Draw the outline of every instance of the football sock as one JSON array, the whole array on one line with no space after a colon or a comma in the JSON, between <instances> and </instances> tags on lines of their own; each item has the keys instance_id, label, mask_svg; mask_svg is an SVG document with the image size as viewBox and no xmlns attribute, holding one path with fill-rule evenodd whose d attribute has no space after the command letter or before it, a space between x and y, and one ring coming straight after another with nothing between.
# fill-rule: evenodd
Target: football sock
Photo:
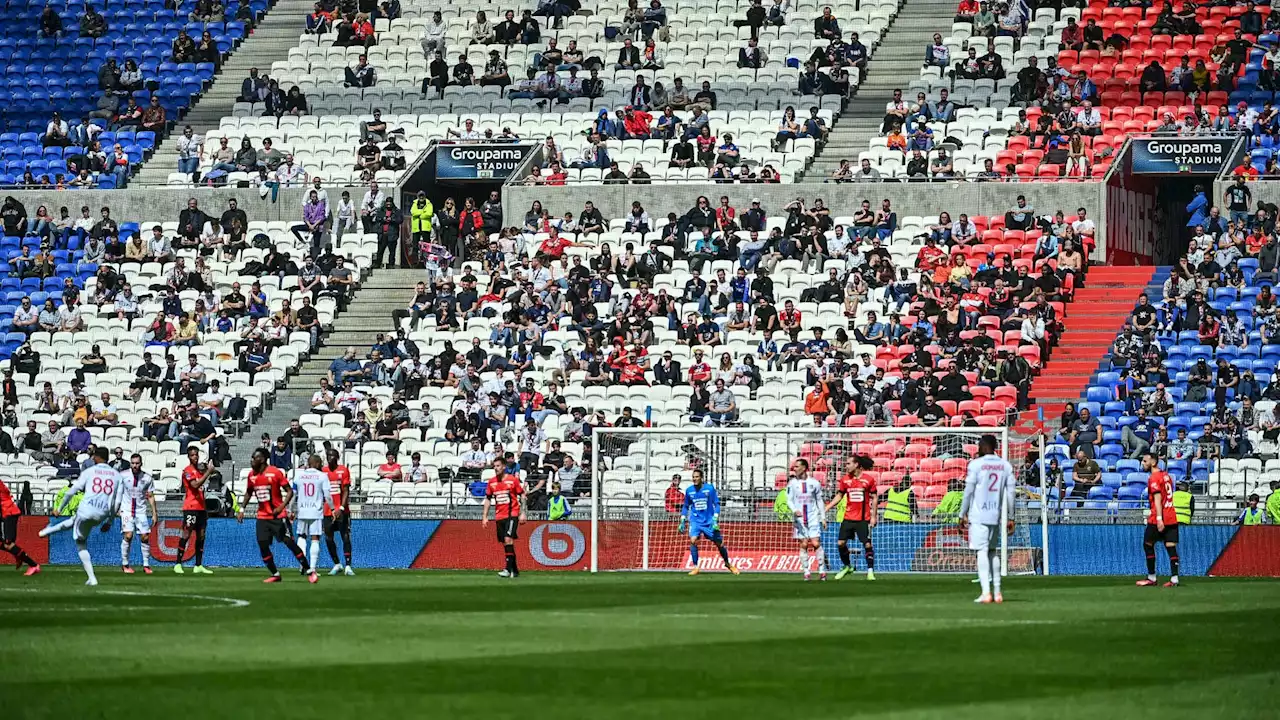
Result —
<instances>
[{"instance_id":1,"label":"football sock","mask_svg":"<svg viewBox=\"0 0 1280 720\"><path fill-rule=\"evenodd\" d=\"M202 566L204 554L206 537L204 531L202 529L196 533L195 556L195 566Z\"/></svg>"},{"instance_id":2,"label":"football sock","mask_svg":"<svg viewBox=\"0 0 1280 720\"><path fill-rule=\"evenodd\" d=\"M316 567L319 559L320 543L319 538L312 538L310 545L310 565L313 569Z\"/></svg>"},{"instance_id":3,"label":"football sock","mask_svg":"<svg viewBox=\"0 0 1280 720\"><path fill-rule=\"evenodd\" d=\"M189 537L184 537L180 536L178 540L178 545L176 559L176 565L182 565L184 560L186 550Z\"/></svg>"},{"instance_id":4,"label":"football sock","mask_svg":"<svg viewBox=\"0 0 1280 720\"><path fill-rule=\"evenodd\" d=\"M89 552L85 543L78 543L78 554L84 569L88 577L88 579L96 583L96 577Z\"/></svg>"},{"instance_id":5,"label":"football sock","mask_svg":"<svg viewBox=\"0 0 1280 720\"><path fill-rule=\"evenodd\" d=\"M1156 575L1156 558L1154 545L1150 545L1144 544L1146 563L1148 578L1154 580Z\"/></svg>"},{"instance_id":6,"label":"football sock","mask_svg":"<svg viewBox=\"0 0 1280 720\"><path fill-rule=\"evenodd\" d=\"M719 553L725 564L727 569L730 565L730 559L728 554L727 549L723 543L719 543L717 546Z\"/></svg>"},{"instance_id":7,"label":"football sock","mask_svg":"<svg viewBox=\"0 0 1280 720\"><path fill-rule=\"evenodd\" d=\"M143 567L150 567L151 553L149 542L149 538L145 538L139 537L139 541L142 558Z\"/></svg>"},{"instance_id":8,"label":"football sock","mask_svg":"<svg viewBox=\"0 0 1280 720\"><path fill-rule=\"evenodd\" d=\"M341 534L344 549L343 553L346 567L351 567L352 557L352 542L350 530L343 530Z\"/></svg>"},{"instance_id":9,"label":"football sock","mask_svg":"<svg viewBox=\"0 0 1280 720\"><path fill-rule=\"evenodd\" d=\"M11 551L14 554L18 561L26 564L30 567L34 567L37 566L36 561L27 554L18 546L14 545Z\"/></svg>"},{"instance_id":10,"label":"football sock","mask_svg":"<svg viewBox=\"0 0 1280 720\"><path fill-rule=\"evenodd\" d=\"M824 574L827 570L827 562L825 553L821 547L816 549L819 572Z\"/></svg>"},{"instance_id":11,"label":"football sock","mask_svg":"<svg viewBox=\"0 0 1280 720\"><path fill-rule=\"evenodd\" d=\"M0 547L0 549L12 554L18 564L26 564L29 566L34 567L37 563L24 552L17 544L14 544L7 548Z\"/></svg>"},{"instance_id":12,"label":"football sock","mask_svg":"<svg viewBox=\"0 0 1280 720\"><path fill-rule=\"evenodd\" d=\"M988 557L984 557L982 553L977 553L977 569L982 595L989 595L991 582L990 575L990 565Z\"/></svg>"},{"instance_id":13,"label":"football sock","mask_svg":"<svg viewBox=\"0 0 1280 720\"><path fill-rule=\"evenodd\" d=\"M999 551L991 550L989 554L991 582L993 588L993 592L999 594L1001 591L1001 557Z\"/></svg>"},{"instance_id":14,"label":"football sock","mask_svg":"<svg viewBox=\"0 0 1280 720\"><path fill-rule=\"evenodd\" d=\"M272 554L269 541L265 542L259 541L259 546L262 559L269 572L274 575L279 573Z\"/></svg>"},{"instance_id":15,"label":"football sock","mask_svg":"<svg viewBox=\"0 0 1280 720\"><path fill-rule=\"evenodd\" d=\"M874 547L871 543L867 543L864 547L864 555L868 570L874 570L875 566L875 556Z\"/></svg>"},{"instance_id":16,"label":"football sock","mask_svg":"<svg viewBox=\"0 0 1280 720\"><path fill-rule=\"evenodd\" d=\"M126 566L130 565L129 554L131 545L131 541L122 537L120 544L120 553L122 566Z\"/></svg>"},{"instance_id":17,"label":"football sock","mask_svg":"<svg viewBox=\"0 0 1280 720\"><path fill-rule=\"evenodd\" d=\"M508 572L513 574L517 572L515 551L513 545L504 545L505 563L506 569Z\"/></svg>"},{"instance_id":18,"label":"football sock","mask_svg":"<svg viewBox=\"0 0 1280 720\"><path fill-rule=\"evenodd\" d=\"M699 549L697 543L690 543L690 550L691 562L694 568L697 568L699 561Z\"/></svg>"},{"instance_id":19,"label":"football sock","mask_svg":"<svg viewBox=\"0 0 1280 720\"><path fill-rule=\"evenodd\" d=\"M846 544L838 544L838 552L841 563L845 567L851 567L851 558L849 549Z\"/></svg>"},{"instance_id":20,"label":"football sock","mask_svg":"<svg viewBox=\"0 0 1280 720\"><path fill-rule=\"evenodd\" d=\"M335 565L340 564L339 555L336 543L332 534L325 534L325 544L330 557Z\"/></svg>"},{"instance_id":21,"label":"football sock","mask_svg":"<svg viewBox=\"0 0 1280 720\"><path fill-rule=\"evenodd\" d=\"M802 547L799 551L799 556L801 568L804 573L808 573L811 571L809 554L807 548Z\"/></svg>"},{"instance_id":22,"label":"football sock","mask_svg":"<svg viewBox=\"0 0 1280 720\"><path fill-rule=\"evenodd\" d=\"M1172 548L1166 547L1169 559L1171 571L1171 580L1176 582L1179 575L1180 561L1176 548Z\"/></svg>"},{"instance_id":23,"label":"football sock","mask_svg":"<svg viewBox=\"0 0 1280 720\"><path fill-rule=\"evenodd\" d=\"M69 529L74 525L75 521L74 515L56 524L49 527L42 531L46 536L51 534Z\"/></svg>"},{"instance_id":24,"label":"football sock","mask_svg":"<svg viewBox=\"0 0 1280 720\"><path fill-rule=\"evenodd\" d=\"M307 536L300 536L295 538L295 542L301 551L305 554L307 553Z\"/></svg>"}]
</instances>

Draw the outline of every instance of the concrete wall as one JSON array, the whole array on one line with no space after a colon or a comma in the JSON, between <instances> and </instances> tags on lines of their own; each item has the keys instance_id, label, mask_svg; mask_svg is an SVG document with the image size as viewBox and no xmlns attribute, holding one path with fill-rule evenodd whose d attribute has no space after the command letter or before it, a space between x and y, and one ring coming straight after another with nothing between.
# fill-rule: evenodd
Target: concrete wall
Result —
<instances>
[{"instance_id":1,"label":"concrete wall","mask_svg":"<svg viewBox=\"0 0 1280 720\"><path fill-rule=\"evenodd\" d=\"M1274 180L1249 182L1248 185L1253 195L1253 208L1256 209L1257 202L1263 201L1280 205L1280 181ZM1233 179L1218 180L1213 183L1214 189L1210 201L1221 208L1224 215L1228 214L1222 199L1227 188L1235 183Z\"/></svg>"},{"instance_id":2,"label":"concrete wall","mask_svg":"<svg viewBox=\"0 0 1280 720\"><path fill-rule=\"evenodd\" d=\"M607 219L622 217L630 208L631 202L639 200L651 217L665 217L670 211L682 215L692 207L699 195L707 195L715 207L720 196L727 195L732 205L743 210L758 196L769 215L781 214L783 207L798 196L809 202L820 197L834 214L849 215L867 198L877 210L882 199L889 199L900 217L911 215L933 215L945 210L955 218L961 211L973 215L1001 215L1015 205L1016 197L1022 193L1039 214L1051 214L1059 209L1069 214L1081 207L1088 209L1097 226L1097 257L1106 257L1105 186L1101 182L1016 183L903 183L890 182L846 184L808 183L781 185L682 184L542 187L509 185L502 188L507 225L519 225L534 199L540 200L553 216L569 211L579 214L585 201L591 200Z\"/></svg>"},{"instance_id":3,"label":"concrete wall","mask_svg":"<svg viewBox=\"0 0 1280 720\"><path fill-rule=\"evenodd\" d=\"M136 222L156 220L177 220L179 212L186 207L189 198L195 197L206 212L220 213L227 208L228 199L236 199L239 208L245 211L250 221L300 221L303 194L303 188L281 189L276 203L261 198L256 189L223 188L212 189L150 187L122 190L36 191L31 190L0 192L0 197L12 196L24 204L29 215L34 215L37 207L44 204L56 219L60 206L67 206L73 217L79 217L79 207L88 205L96 219L101 207L108 206L117 222ZM330 202L336 204L343 190L349 190L354 201L358 203L368 188L327 187Z\"/></svg>"}]
</instances>

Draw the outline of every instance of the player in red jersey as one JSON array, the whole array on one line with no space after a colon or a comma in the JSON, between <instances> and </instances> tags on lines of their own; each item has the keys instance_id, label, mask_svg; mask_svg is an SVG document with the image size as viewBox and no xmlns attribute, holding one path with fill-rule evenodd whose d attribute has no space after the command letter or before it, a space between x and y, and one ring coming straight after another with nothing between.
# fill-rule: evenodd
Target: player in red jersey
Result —
<instances>
[{"instance_id":1,"label":"player in red jersey","mask_svg":"<svg viewBox=\"0 0 1280 720\"><path fill-rule=\"evenodd\" d=\"M190 464L181 473L181 483L185 493L182 509L183 513L183 520L178 544L177 559L173 569L176 574L184 574L183 560L190 537L195 533L195 549L193 574L213 574L202 565L206 538L207 518L207 509L204 487L206 482L207 466L199 462L200 451L197 444L190 444L186 453Z\"/></svg>"},{"instance_id":2,"label":"player in red jersey","mask_svg":"<svg viewBox=\"0 0 1280 720\"><path fill-rule=\"evenodd\" d=\"M502 578L516 578L519 574L514 543L518 536L518 523L525 521L525 491L517 474L508 473L505 461L501 458L495 458L493 462L494 476L487 484L485 498L482 505L482 527L487 527L489 507L493 505L495 509L496 535L499 542L503 544L506 562L506 568L498 574Z\"/></svg>"},{"instance_id":3,"label":"player in red jersey","mask_svg":"<svg viewBox=\"0 0 1280 720\"><path fill-rule=\"evenodd\" d=\"M333 576L342 573L348 576L355 576L351 563L352 554L351 527L349 500L351 481L349 469L340 463L339 451L330 447L326 454L327 463L325 469L333 489L332 505L337 510L331 510L327 505L324 510L323 529L328 551L335 564L329 574ZM343 545L343 559L340 563L334 533L340 533Z\"/></svg>"},{"instance_id":4,"label":"player in red jersey","mask_svg":"<svg viewBox=\"0 0 1280 720\"><path fill-rule=\"evenodd\" d=\"M42 568L16 543L21 510L13 501L10 491L4 482L0 479L0 548L14 556L16 563L16 567L20 570L25 563L28 567L25 575L30 576L40 573Z\"/></svg>"},{"instance_id":5,"label":"player in red jersey","mask_svg":"<svg viewBox=\"0 0 1280 720\"><path fill-rule=\"evenodd\" d=\"M281 582L281 577L274 560L271 548L272 540L278 540L291 550L304 573L312 584L318 582L318 576L309 565L305 555L291 536L291 525L286 518L293 493L292 487L288 479L280 469L268 465L268 451L264 448L256 448L252 455L246 490L237 517L237 522L243 522L245 508L251 500L258 502L256 536L262 559L271 574L264 582L269 583Z\"/></svg>"},{"instance_id":6,"label":"player in red jersey","mask_svg":"<svg viewBox=\"0 0 1280 720\"><path fill-rule=\"evenodd\" d=\"M848 541L855 538L862 543L867 566L867 580L874 580L875 555L871 537L871 530L877 523L878 500L876 484L862 474L874 466L872 459L864 455L854 455L846 463L846 473L839 479L835 494L825 507L827 511L836 506L842 497L847 501L837 540L838 551L843 567L834 577L839 581L853 571Z\"/></svg>"},{"instance_id":7,"label":"player in red jersey","mask_svg":"<svg viewBox=\"0 0 1280 720\"><path fill-rule=\"evenodd\" d=\"M1158 467L1158 462L1153 453L1145 453L1142 459L1142 469L1149 473L1148 490L1149 502L1148 523L1145 529L1143 543L1147 569L1147 577L1137 582L1137 586L1153 586L1157 585L1155 544L1162 541L1169 558L1171 578L1163 587L1177 587L1179 583L1178 526L1176 511L1172 500L1173 484L1169 475Z\"/></svg>"}]
</instances>

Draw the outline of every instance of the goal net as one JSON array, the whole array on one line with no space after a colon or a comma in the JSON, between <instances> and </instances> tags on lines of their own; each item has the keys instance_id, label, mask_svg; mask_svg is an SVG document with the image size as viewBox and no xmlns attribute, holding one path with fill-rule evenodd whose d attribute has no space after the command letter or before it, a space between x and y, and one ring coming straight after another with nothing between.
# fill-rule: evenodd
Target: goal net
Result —
<instances>
[{"instance_id":1,"label":"goal net","mask_svg":"<svg viewBox=\"0 0 1280 720\"><path fill-rule=\"evenodd\" d=\"M957 517L967 464L976 454L979 437L987 433L995 435L1002 455L1014 466L1018 501L1004 512L1016 522L1012 533L1002 532L1001 543L1007 573L1033 573L1039 568L1043 528L1038 504L1039 474L1027 472L1029 444L1010 441L1007 428L830 428L659 429L625 430L598 427L592 452L595 468L592 499L592 570L687 571L693 567L687 535L678 530L683 495L697 469L716 489L721 502L720 529L731 559L742 571L800 572L800 560L785 492L790 462L802 457L830 501L849 458L856 454L871 457L875 467L868 475L877 485L880 510L872 536L877 572L972 572L975 562ZM828 569L840 569L837 536L844 509L843 502L829 512L821 538ZM724 564L712 545L703 540L698 565L702 570L723 570ZM866 569L861 543L850 540L853 569ZM892 491L896 511L885 510Z\"/></svg>"}]
</instances>

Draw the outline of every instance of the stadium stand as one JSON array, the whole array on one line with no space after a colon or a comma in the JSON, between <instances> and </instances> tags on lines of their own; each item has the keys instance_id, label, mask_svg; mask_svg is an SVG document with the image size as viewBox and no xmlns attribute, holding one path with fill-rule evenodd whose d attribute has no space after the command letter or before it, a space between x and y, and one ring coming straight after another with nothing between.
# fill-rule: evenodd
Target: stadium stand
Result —
<instances>
[{"instance_id":1,"label":"stadium stand","mask_svg":"<svg viewBox=\"0 0 1280 720\"><path fill-rule=\"evenodd\" d=\"M0 184L54 189L92 187L107 189L123 185L133 170L150 154L171 123L180 117L211 81L224 57L238 44L269 4L264 0L165 3L160 0L138 0L107 5L79 2L49 4L41 0L21 0L6 5L6 35L0 38L0 102L6 107L0 141Z\"/></svg>"},{"instance_id":2,"label":"stadium stand","mask_svg":"<svg viewBox=\"0 0 1280 720\"><path fill-rule=\"evenodd\" d=\"M1146 132L1194 134L1256 132L1250 161L1257 172L1274 172L1267 162L1274 152L1273 132L1259 132L1257 121L1279 84L1274 81L1274 51L1280 22L1265 5L1206 6L1174 11L1174 3L1143 7L1115 7L1097 0L1082 8L1030 10L1025 3L1002 3L979 9L975 3L962 2L949 34L938 33L921 51L920 77L887 102L881 132L859 156L884 176L917 178L957 176L988 181L1010 176L1042 180L1103 176L1127 135ZM943 143L951 145L950 163L932 163ZM917 148L925 162L911 164Z\"/></svg>"},{"instance_id":3,"label":"stadium stand","mask_svg":"<svg viewBox=\"0 0 1280 720\"><path fill-rule=\"evenodd\" d=\"M176 493L180 468L173 466L188 441L230 438L265 408L291 371L319 344L319 332L330 324L354 286L343 291L333 282L349 275L333 268L342 259L356 283L370 267L377 236L356 231L344 236L340 258L331 252L299 262L310 251L310 238L299 239L289 223L253 220L233 204L204 213L192 199L193 207L174 218L116 222L107 208L76 223L60 224L31 233L13 232L5 215L0 320L6 331L0 353L8 363L4 385L5 425L16 432L0 436L0 472L19 482L29 482L36 497L55 492L79 467L80 442L107 443L128 453L140 451L161 492ZM214 442L201 453L219 463L226 456L225 444ZM5 211L18 203L8 198Z\"/></svg>"},{"instance_id":4,"label":"stadium stand","mask_svg":"<svg viewBox=\"0 0 1280 720\"><path fill-rule=\"evenodd\" d=\"M273 63L270 74L283 88L298 87L310 114L299 116L272 114L263 103L240 103L205 140L210 152L227 136L233 149L246 136L257 146L268 136L306 168L342 183L372 177L391 182L401 171L378 168L366 174L356 156L377 110L386 128L373 134L381 152L393 136L411 161L432 142L450 137L553 140L567 182L599 182L615 161L623 174L640 165L655 181L706 178L709 166L724 164L735 176L748 167L756 175L767 166L776 180L789 181L802 171L840 109L843 89L857 84L857 77L839 81L840 68L822 70L818 94L800 96L800 65L812 57L824 57L829 41L807 28L820 17L819 3L784 3L786 24L749 25L740 4L694 0L646 9L655 20L644 21L642 12L613 1L583 3L591 15L570 14L557 28L544 17L498 19L504 8L496 4L464 9L434 4L406 4L401 17L373 21L374 46L351 40L341 19L332 33L304 32L287 59ZM831 3L835 18L856 28L864 65L898 8L890 2ZM661 110L669 103L680 120L676 137L709 123L708 141L716 160L674 165ZM784 111L793 106L798 127L784 123ZM595 151L588 129L599 129L601 152ZM805 127L814 107L823 126ZM175 185L190 181L176 172L168 180ZM216 165L207 156L200 168L206 173Z\"/></svg>"},{"instance_id":5,"label":"stadium stand","mask_svg":"<svg viewBox=\"0 0 1280 720\"><path fill-rule=\"evenodd\" d=\"M1112 347L1109 361L1094 379L1081 403L1063 418L1064 429L1075 423L1074 413L1087 409L1102 425L1097 441L1083 443L1087 453L1097 456L1105 471L1100 486L1088 488L1087 497L1094 501L1133 501L1136 489L1126 490L1128 461L1148 447L1166 459L1171 474L1197 492L1242 499L1254 491L1266 496L1271 481L1280 479L1280 464L1259 456L1275 457L1280 417L1276 413L1279 386L1272 382L1280 352L1280 334L1273 295L1274 257L1268 260L1268 272L1258 270L1262 245L1237 244L1225 234L1222 240L1204 247L1192 247L1177 267L1159 270ZM1072 487L1071 460L1060 460L1067 487Z\"/></svg>"},{"instance_id":6,"label":"stadium stand","mask_svg":"<svg viewBox=\"0 0 1280 720\"><path fill-rule=\"evenodd\" d=\"M350 461L375 502L456 503L462 486L452 483L460 466L483 473L485 453L508 452L537 475L549 451L577 462L573 475L590 471L590 428L599 425L689 427L712 425L783 427L1002 426L1028 406L1030 383L1051 352L1073 291L1089 268L1078 250L1045 262L1046 237L1068 237L1084 227L1062 217L898 217L892 208L857 208L850 216L796 203L771 216L756 203L736 208L726 197L716 207L704 202L670 223L643 215L606 219L587 203L572 225L531 210L523 227L508 228L466 244L463 257L451 258L443 245L425 245L423 257L446 272L432 272L371 348L354 349L334 362L317 394L321 410L298 418L311 447L324 440L359 444ZM618 496L635 490L621 482L641 457L609 447L605 479ZM408 474L401 462L419 453L421 489L395 484ZM657 451L683 464L680 447L661 447ZM948 474L927 495L933 503L945 492ZM785 458L770 458L768 488ZM348 387L337 387L344 371L356 380Z\"/></svg>"}]
</instances>

